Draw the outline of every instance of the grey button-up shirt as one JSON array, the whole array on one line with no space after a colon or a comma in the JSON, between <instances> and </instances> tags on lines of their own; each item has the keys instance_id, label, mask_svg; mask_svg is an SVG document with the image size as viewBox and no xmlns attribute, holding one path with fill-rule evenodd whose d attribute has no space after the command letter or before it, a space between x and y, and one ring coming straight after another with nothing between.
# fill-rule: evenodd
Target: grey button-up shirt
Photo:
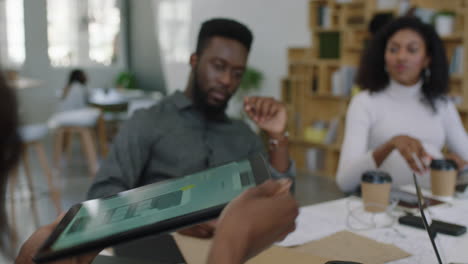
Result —
<instances>
[{"instance_id":1,"label":"grey button-up shirt","mask_svg":"<svg viewBox=\"0 0 468 264\"><path fill-rule=\"evenodd\" d=\"M116 137L108 157L103 161L95 179L88 193L88 199L99 198L144 185L167 179L184 176L207 168L231 161L238 160L259 152L265 152L261 139L242 121L227 119L220 121L214 121L206 120L200 112L196 110L191 101L181 92L176 92L151 108L136 112L133 117L124 124ZM273 178L293 177L295 169L292 164L286 173L280 173L270 166Z\"/></svg>"}]
</instances>

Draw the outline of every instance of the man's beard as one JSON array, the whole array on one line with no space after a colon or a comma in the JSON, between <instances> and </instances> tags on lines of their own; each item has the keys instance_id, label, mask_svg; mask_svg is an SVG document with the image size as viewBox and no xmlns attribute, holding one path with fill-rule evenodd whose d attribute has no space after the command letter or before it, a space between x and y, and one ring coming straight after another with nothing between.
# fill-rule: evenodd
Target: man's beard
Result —
<instances>
[{"instance_id":1,"label":"man's beard","mask_svg":"<svg viewBox=\"0 0 468 264\"><path fill-rule=\"evenodd\" d=\"M207 119L214 120L223 120L225 117L225 111L228 105L229 99L228 97L223 104L219 105L212 105L208 103L208 91L203 91L200 84L195 70L193 78L193 97L195 106L202 112Z\"/></svg>"}]
</instances>

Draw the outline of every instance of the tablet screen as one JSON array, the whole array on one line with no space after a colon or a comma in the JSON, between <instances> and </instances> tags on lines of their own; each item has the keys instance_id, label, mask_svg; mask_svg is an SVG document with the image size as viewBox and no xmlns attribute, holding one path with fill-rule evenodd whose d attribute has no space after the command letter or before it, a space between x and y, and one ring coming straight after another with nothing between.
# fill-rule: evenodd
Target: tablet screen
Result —
<instances>
[{"instance_id":1,"label":"tablet screen","mask_svg":"<svg viewBox=\"0 0 468 264\"><path fill-rule=\"evenodd\" d=\"M54 251L65 249L123 232L152 224L208 208L227 203L246 189L256 185L250 161L235 162L177 179L149 185L106 198L84 202L73 218L50 247Z\"/></svg>"}]
</instances>

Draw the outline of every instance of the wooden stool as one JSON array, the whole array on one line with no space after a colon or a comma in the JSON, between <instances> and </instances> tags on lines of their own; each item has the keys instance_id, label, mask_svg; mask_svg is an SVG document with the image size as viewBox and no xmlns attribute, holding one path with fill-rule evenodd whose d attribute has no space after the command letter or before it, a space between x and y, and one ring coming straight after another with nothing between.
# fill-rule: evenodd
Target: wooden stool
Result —
<instances>
[{"instance_id":1,"label":"wooden stool","mask_svg":"<svg viewBox=\"0 0 468 264\"><path fill-rule=\"evenodd\" d=\"M102 159L106 157L108 152L108 148L107 143L108 143L107 136L106 125L102 112L99 117L97 122L97 126L98 142L101 155Z\"/></svg>"},{"instance_id":2,"label":"wooden stool","mask_svg":"<svg viewBox=\"0 0 468 264\"><path fill-rule=\"evenodd\" d=\"M21 127L20 130L21 137L23 141L23 150L20 162L16 168L12 172L11 179L9 183L9 189L11 197L11 208L13 217L15 216L14 211L15 205L14 193L18 181L19 169L22 164L23 166L28 188L31 194L31 201L34 201L35 197L35 190L30 166L29 155L30 149L34 149L36 152L45 177L48 185L50 195L58 216L62 210L61 206L60 191L54 186L53 175L46 154L44 146L40 140L48 134L48 127L44 124L36 124ZM38 222L38 218L33 220Z\"/></svg>"},{"instance_id":3,"label":"wooden stool","mask_svg":"<svg viewBox=\"0 0 468 264\"><path fill-rule=\"evenodd\" d=\"M54 164L55 168L59 168L59 166L63 153L66 152L70 153L71 143L71 139L74 134L78 134L81 139L81 145L87 160L88 164L89 173L91 177L94 177L97 171L98 166L98 162L96 148L93 138L94 131L92 127L82 127L68 126L64 126L56 129L55 137Z\"/></svg>"}]
</instances>

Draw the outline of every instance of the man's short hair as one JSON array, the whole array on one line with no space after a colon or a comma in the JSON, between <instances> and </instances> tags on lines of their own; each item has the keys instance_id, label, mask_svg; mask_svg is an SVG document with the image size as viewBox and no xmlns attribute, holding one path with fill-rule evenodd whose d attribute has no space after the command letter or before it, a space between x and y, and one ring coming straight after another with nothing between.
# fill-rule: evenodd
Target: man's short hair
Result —
<instances>
[{"instance_id":1,"label":"man's short hair","mask_svg":"<svg viewBox=\"0 0 468 264\"><path fill-rule=\"evenodd\" d=\"M239 41L242 44L246 47L247 51L249 51L253 40L253 36L251 31L244 25L234 20L222 18L216 18L204 22L201 27L198 37L196 51L197 54L201 54L202 50L207 47L206 46L209 42L210 38L218 36L227 38Z\"/></svg>"}]
</instances>

